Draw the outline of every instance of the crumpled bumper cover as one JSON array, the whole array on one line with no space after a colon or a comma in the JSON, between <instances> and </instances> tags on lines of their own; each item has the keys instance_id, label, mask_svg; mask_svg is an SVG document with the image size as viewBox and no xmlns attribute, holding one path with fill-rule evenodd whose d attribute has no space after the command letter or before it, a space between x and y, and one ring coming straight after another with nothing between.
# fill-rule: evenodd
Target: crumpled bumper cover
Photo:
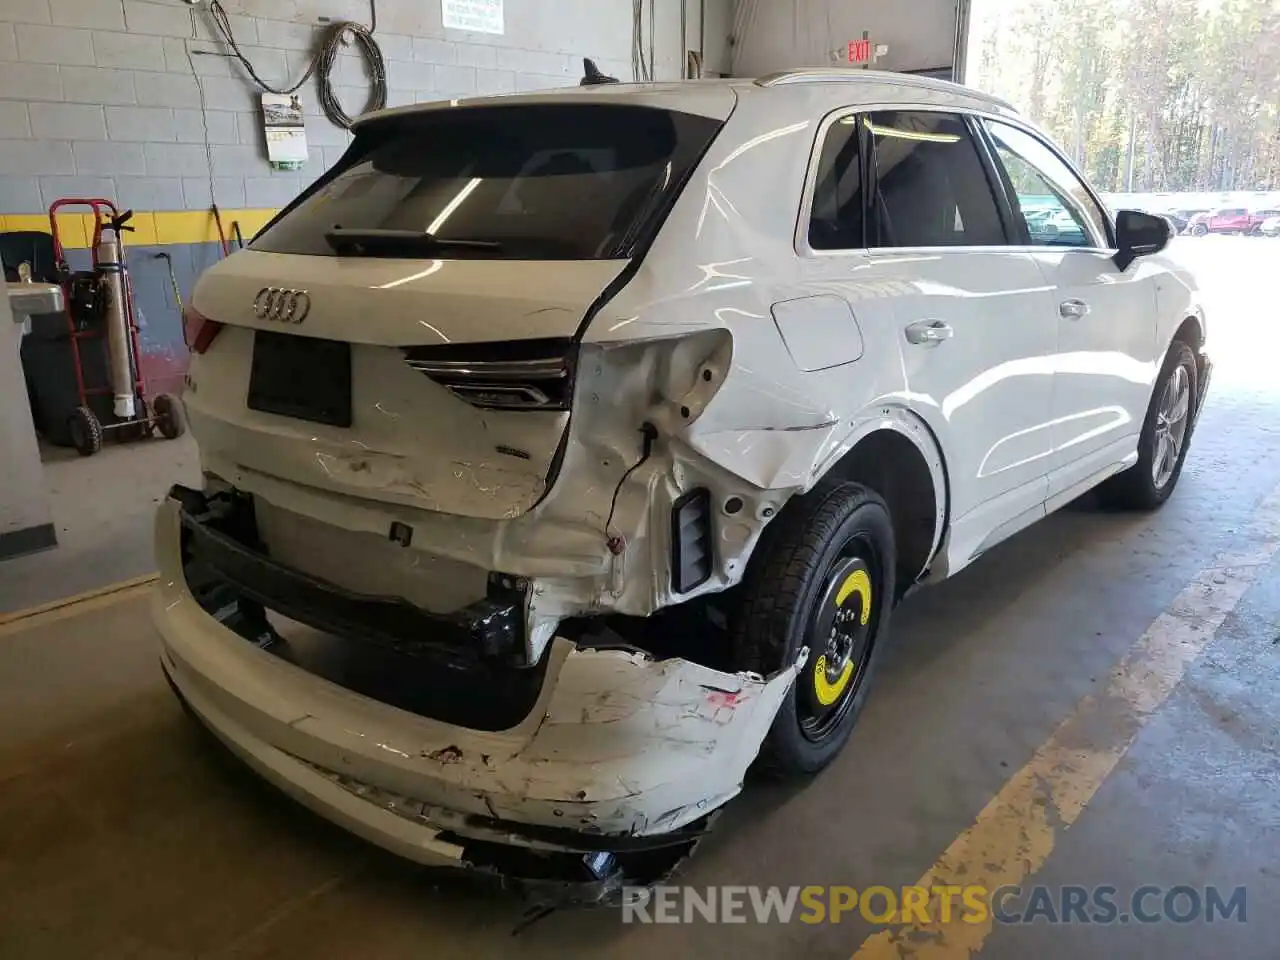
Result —
<instances>
[{"instance_id":1,"label":"crumpled bumper cover","mask_svg":"<svg viewBox=\"0 0 1280 960\"><path fill-rule=\"evenodd\" d=\"M562 637L553 640L541 692L525 719L509 729L491 733L444 723L384 704L317 677L258 647L217 621L198 604L185 582L180 544L181 507L170 499L157 512L156 543L160 577L153 605L164 669L177 692L204 724L259 774L322 816L401 856L431 866L539 876L554 867L537 859L572 856L587 866L584 883L637 882L619 865L627 856L665 847L691 847L712 812L735 795L800 665L767 678L721 672L681 659L657 661L633 650L581 649ZM520 852L511 870L503 865L502 848Z\"/></svg>"}]
</instances>

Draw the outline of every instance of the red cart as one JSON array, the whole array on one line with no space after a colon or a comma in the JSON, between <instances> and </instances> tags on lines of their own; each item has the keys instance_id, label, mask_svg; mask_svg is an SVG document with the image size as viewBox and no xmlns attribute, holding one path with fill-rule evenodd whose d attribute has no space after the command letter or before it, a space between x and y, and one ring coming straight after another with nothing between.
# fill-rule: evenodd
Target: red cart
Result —
<instances>
[{"instance_id":1,"label":"red cart","mask_svg":"<svg viewBox=\"0 0 1280 960\"><path fill-rule=\"evenodd\" d=\"M52 203L49 213L55 261L63 290L78 404L67 416L67 426L72 445L86 457L100 450L106 433L113 432L120 441L150 436L156 431L169 440L185 433L185 419L181 400L172 394L160 394L150 401L140 362L140 346L132 286L123 256L123 233L134 230L127 225L134 213L130 210L120 212L113 202L103 199L64 198ZM90 207L95 218L91 242L92 269L87 272L73 273L67 265L57 215L70 207ZM87 384L83 349L102 349L105 345L106 383Z\"/></svg>"}]
</instances>

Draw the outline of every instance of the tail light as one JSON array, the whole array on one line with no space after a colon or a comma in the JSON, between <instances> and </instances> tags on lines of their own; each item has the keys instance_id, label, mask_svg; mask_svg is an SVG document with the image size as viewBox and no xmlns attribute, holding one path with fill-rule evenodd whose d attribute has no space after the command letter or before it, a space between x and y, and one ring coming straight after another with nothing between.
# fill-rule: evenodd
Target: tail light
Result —
<instances>
[{"instance_id":1,"label":"tail light","mask_svg":"<svg viewBox=\"0 0 1280 960\"><path fill-rule=\"evenodd\" d=\"M201 314L193 307L188 305L183 310L183 324L184 340L189 349L196 354L204 354L220 332L223 327L222 323L209 319Z\"/></svg>"},{"instance_id":2,"label":"tail light","mask_svg":"<svg viewBox=\"0 0 1280 960\"><path fill-rule=\"evenodd\" d=\"M556 339L405 348L405 363L451 391L455 396L476 407L509 410L569 410L572 398L574 349L573 341Z\"/></svg>"}]
</instances>

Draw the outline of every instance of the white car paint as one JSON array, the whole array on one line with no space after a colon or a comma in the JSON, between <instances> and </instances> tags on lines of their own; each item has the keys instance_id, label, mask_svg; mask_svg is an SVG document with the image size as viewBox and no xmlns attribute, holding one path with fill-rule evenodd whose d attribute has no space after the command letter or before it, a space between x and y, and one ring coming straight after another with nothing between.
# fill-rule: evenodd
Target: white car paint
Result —
<instances>
[{"instance_id":1,"label":"white car paint","mask_svg":"<svg viewBox=\"0 0 1280 960\"><path fill-rule=\"evenodd\" d=\"M193 357L185 403L206 471L257 500L263 537L276 561L357 592L391 594L441 614L483 597L490 570L530 579L525 641L531 661L548 655L557 667L524 724L495 735L437 723L351 693L255 649L200 610L184 583L175 504L165 504L156 531L163 582L155 610L171 678L205 722L272 781L368 838L420 860L457 859L435 836L466 811L561 826L566 797L576 793L595 826L620 833L672 830L734 796L796 668L766 678L718 672L691 662L579 649L556 633L564 618L611 612L641 616L737 584L767 522L865 439L889 430L911 442L926 463L935 494L932 547L917 574L939 580L1075 494L1136 461L1137 438L1161 361L1177 328L1189 317L1204 325L1193 282L1158 256L1118 272L1105 249L1065 251L1023 246L816 252L807 247L803 224L822 132L839 117L871 109L941 110L1001 119L1040 136L1006 106L976 91L911 77L825 71L774 79L584 88L504 99L512 103L628 100L727 120L633 275L617 260L541 263L501 260L315 258L244 250L205 273L194 294L195 309L228 325L207 355ZM254 329L280 329L250 308L265 285L309 290L307 335L353 342L355 426L338 429L245 408ZM611 292L584 331L571 412L478 410L405 365L399 346L572 336L605 288ZM693 487L707 487L718 515L711 579L686 596L673 594L669 569L671 504ZM347 775L384 800L358 803L317 768ZM412 827L387 820L388 804L418 803ZM409 549L387 541L393 521L413 525ZM640 423L657 427L651 454L640 466ZM390 110L389 115L468 106L465 102ZM1078 316L1060 312L1067 300L1088 304ZM526 451L524 460L494 453L498 446ZM451 746L448 764L422 759Z\"/></svg>"},{"instance_id":2,"label":"white car paint","mask_svg":"<svg viewBox=\"0 0 1280 960\"><path fill-rule=\"evenodd\" d=\"M550 464L569 417L565 413L538 412L492 417L458 400L405 364L399 345L511 339L517 330L526 338L571 336L594 299L623 270L622 261L561 262L553 272L534 262L349 260L249 252L209 272L197 288L195 303L205 314L237 324L221 334L215 348L192 363L186 407L208 469L238 484L251 474L287 479L308 489L497 522L524 513L541 498ZM254 329L280 330L280 324L255 316L251 308L258 290L283 278L309 291L314 305L305 322L307 336L353 342L356 431L283 418L245 409ZM529 460L493 456L497 444L529 450ZM423 403L438 403L448 412L434 416L422 412Z\"/></svg>"}]
</instances>

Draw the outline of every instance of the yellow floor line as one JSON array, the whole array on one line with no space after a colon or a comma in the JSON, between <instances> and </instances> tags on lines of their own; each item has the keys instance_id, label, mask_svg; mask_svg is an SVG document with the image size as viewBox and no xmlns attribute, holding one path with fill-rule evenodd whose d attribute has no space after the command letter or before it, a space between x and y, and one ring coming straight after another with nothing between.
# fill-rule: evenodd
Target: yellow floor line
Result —
<instances>
[{"instance_id":1,"label":"yellow floor line","mask_svg":"<svg viewBox=\"0 0 1280 960\"><path fill-rule=\"evenodd\" d=\"M63 613L68 609L108 597L112 603L128 599L139 592L138 588L149 586L158 579L158 573L150 573L43 604L8 613L0 613L0 636L6 636L26 628L28 621L33 627L37 623L48 622L50 615ZM109 603L95 603L92 608L97 609ZM83 611L75 610L76 615Z\"/></svg>"},{"instance_id":2,"label":"yellow floor line","mask_svg":"<svg viewBox=\"0 0 1280 960\"><path fill-rule=\"evenodd\" d=\"M1004 885L1021 885L1044 865L1062 832L1071 826L1131 745L1144 724L1180 682L1189 664L1205 649L1259 572L1280 551L1280 490L1270 493L1254 516L1250 530L1253 541L1246 552L1228 556L1193 579L1151 625L1112 672L1103 693L1083 698L1030 760L1004 786L916 884L927 889L943 886L984 886L989 893ZM928 922L887 928L869 937L854 954L854 960L955 960L976 955L993 930L993 921L965 923L958 908L944 924L935 899Z\"/></svg>"}]
</instances>

